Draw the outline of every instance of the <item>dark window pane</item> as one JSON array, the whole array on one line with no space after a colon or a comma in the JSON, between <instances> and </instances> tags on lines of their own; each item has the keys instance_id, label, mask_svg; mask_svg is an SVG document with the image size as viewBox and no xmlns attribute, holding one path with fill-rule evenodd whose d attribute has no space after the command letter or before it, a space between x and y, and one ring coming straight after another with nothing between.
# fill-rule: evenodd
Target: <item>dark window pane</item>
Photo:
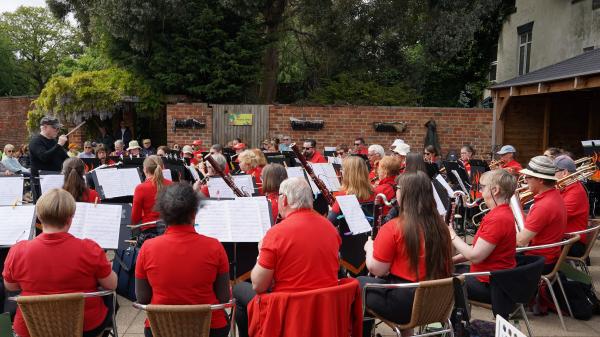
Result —
<instances>
[{"instance_id":1,"label":"dark window pane","mask_svg":"<svg viewBox=\"0 0 600 337\"><path fill-rule=\"evenodd\" d=\"M528 73L530 68L530 62L531 46L531 42L527 44L526 59L526 66L525 73Z\"/></svg>"}]
</instances>

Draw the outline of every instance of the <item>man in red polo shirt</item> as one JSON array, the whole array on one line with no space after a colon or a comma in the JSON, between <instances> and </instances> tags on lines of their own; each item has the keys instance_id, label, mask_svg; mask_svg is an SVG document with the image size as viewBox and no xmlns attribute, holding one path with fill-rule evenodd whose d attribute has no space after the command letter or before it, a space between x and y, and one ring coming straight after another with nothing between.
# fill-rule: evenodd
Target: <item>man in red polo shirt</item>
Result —
<instances>
[{"instance_id":1,"label":"man in red polo shirt","mask_svg":"<svg viewBox=\"0 0 600 337\"><path fill-rule=\"evenodd\" d=\"M369 179L372 184L376 183L378 176L377 167L378 169L379 161L385 156L385 152L384 147L378 144L374 144L369 146L367 155L371 169L369 175Z\"/></svg>"},{"instance_id":2,"label":"man in red polo shirt","mask_svg":"<svg viewBox=\"0 0 600 337\"><path fill-rule=\"evenodd\" d=\"M287 179L281 184L279 192L279 214L285 219L269 230L259 245L259 255L258 260L251 274L252 284L245 282L237 284L232 291L237 303L236 319L240 337L248 337L248 318L246 309L249 303L257 293L263 293L270 289L271 292L300 292L334 286L337 284L337 275L339 267L338 256L341 239L335 229L327 219L316 212L312 209L313 198L311 189L305 179L296 177Z\"/></svg>"},{"instance_id":3,"label":"man in red polo shirt","mask_svg":"<svg viewBox=\"0 0 600 337\"><path fill-rule=\"evenodd\" d=\"M578 181L567 186L560 191L564 202L567 214L567 223L565 232L572 232L581 231L587 229L590 205L587 193L582 183ZM576 166L573 160L568 155L560 155L554 159L554 163L557 168L556 177L558 180L576 172ZM586 241L585 235L581 235L581 239L573 245L569 253L569 256L581 257L585 253Z\"/></svg>"},{"instance_id":4,"label":"man in red polo shirt","mask_svg":"<svg viewBox=\"0 0 600 337\"><path fill-rule=\"evenodd\" d=\"M352 152L352 154L363 155L368 155L368 149L364 140L365 139L361 137L357 137L354 142L354 148Z\"/></svg>"},{"instance_id":5,"label":"man in red polo shirt","mask_svg":"<svg viewBox=\"0 0 600 337\"><path fill-rule=\"evenodd\" d=\"M304 141L303 148L303 153L307 161L313 163L327 163L327 159L316 149L316 141L313 139L307 139Z\"/></svg>"},{"instance_id":6,"label":"man in red polo shirt","mask_svg":"<svg viewBox=\"0 0 600 337\"><path fill-rule=\"evenodd\" d=\"M559 191L555 188L556 176L555 178L556 167L551 159L545 156L537 156L532 158L526 168L520 171L524 176L530 191L534 194L534 202L525 220L525 224L524 229L517 234L517 244L520 246L536 246L560 242L564 235L567 222L567 215L564 202ZM554 247L525 252L529 255L538 255L546 257L543 273L546 274L550 272L554 266L561 252L561 247Z\"/></svg>"},{"instance_id":7,"label":"man in red polo shirt","mask_svg":"<svg viewBox=\"0 0 600 337\"><path fill-rule=\"evenodd\" d=\"M501 156L500 159L502 162L501 168L506 170L517 177L522 169L522 167L515 159L516 149L511 145L505 145L496 153Z\"/></svg>"}]
</instances>

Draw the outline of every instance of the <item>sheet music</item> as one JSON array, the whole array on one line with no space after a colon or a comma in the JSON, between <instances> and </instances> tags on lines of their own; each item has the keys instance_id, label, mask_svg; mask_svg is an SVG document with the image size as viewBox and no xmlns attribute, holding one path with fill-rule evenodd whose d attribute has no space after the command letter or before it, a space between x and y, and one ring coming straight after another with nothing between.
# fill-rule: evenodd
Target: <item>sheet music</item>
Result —
<instances>
[{"instance_id":1,"label":"sheet music","mask_svg":"<svg viewBox=\"0 0 600 337\"><path fill-rule=\"evenodd\" d=\"M438 212L441 216L445 216L447 211L439 196L435 187L432 182L431 186L432 185L434 199L436 203L436 207L438 211Z\"/></svg>"},{"instance_id":2,"label":"sheet music","mask_svg":"<svg viewBox=\"0 0 600 337\"><path fill-rule=\"evenodd\" d=\"M171 170L169 169L164 169L162 170L163 176L164 178L172 181L173 180L172 177Z\"/></svg>"},{"instance_id":3,"label":"sheet music","mask_svg":"<svg viewBox=\"0 0 600 337\"><path fill-rule=\"evenodd\" d=\"M266 226L263 217L265 204L268 206L266 199L245 198L246 197L232 200L205 200L202 207L197 211L195 228L198 233L214 238L222 242L257 242L261 240L264 235Z\"/></svg>"},{"instance_id":4,"label":"sheet music","mask_svg":"<svg viewBox=\"0 0 600 337\"><path fill-rule=\"evenodd\" d=\"M209 193L212 197L223 198L235 198L236 196L232 189L226 184L223 178L217 177L211 177L208 181L208 185ZM254 191L254 184L251 175L237 175L232 177L232 179L235 184L241 191L246 193L252 195Z\"/></svg>"},{"instance_id":5,"label":"sheet music","mask_svg":"<svg viewBox=\"0 0 600 337\"><path fill-rule=\"evenodd\" d=\"M335 164L342 165L342 158L338 157L334 157L328 156L327 159L329 164Z\"/></svg>"},{"instance_id":6,"label":"sheet music","mask_svg":"<svg viewBox=\"0 0 600 337\"><path fill-rule=\"evenodd\" d=\"M194 180L195 181L201 180L198 173L194 167L195 166L186 166L188 165L184 166L188 169L192 176Z\"/></svg>"},{"instance_id":7,"label":"sheet music","mask_svg":"<svg viewBox=\"0 0 600 337\"><path fill-rule=\"evenodd\" d=\"M324 149L325 152L334 152L338 149L334 146L334 147L325 146Z\"/></svg>"},{"instance_id":8,"label":"sheet music","mask_svg":"<svg viewBox=\"0 0 600 337\"><path fill-rule=\"evenodd\" d=\"M0 205L14 205L15 203L18 205L22 204L23 190L23 183L24 179L21 175L16 177L4 177L0 178Z\"/></svg>"},{"instance_id":9,"label":"sheet music","mask_svg":"<svg viewBox=\"0 0 600 337\"><path fill-rule=\"evenodd\" d=\"M342 196L337 196L336 199L344 216L350 230L354 235L363 233L371 231L371 227L366 218L355 195L344 195Z\"/></svg>"},{"instance_id":10,"label":"sheet music","mask_svg":"<svg viewBox=\"0 0 600 337\"><path fill-rule=\"evenodd\" d=\"M98 180L98 184L101 186L105 199L125 196L132 196L136 186L141 183L141 180L137 168L126 168L122 169L110 168L95 171Z\"/></svg>"},{"instance_id":11,"label":"sheet music","mask_svg":"<svg viewBox=\"0 0 600 337\"><path fill-rule=\"evenodd\" d=\"M78 202L76 205L76 210L69 233L78 238L82 239L86 238L94 241L100 245L104 249L118 249L122 207L121 205L100 204L82 203Z\"/></svg>"},{"instance_id":12,"label":"sheet music","mask_svg":"<svg viewBox=\"0 0 600 337\"><path fill-rule=\"evenodd\" d=\"M35 205L25 205L16 207L8 206L4 206L0 207L0 245L5 246L11 246L20 241L29 239L31 235L31 231L34 219Z\"/></svg>"},{"instance_id":13,"label":"sheet music","mask_svg":"<svg viewBox=\"0 0 600 337\"><path fill-rule=\"evenodd\" d=\"M258 196L254 197L248 198L245 197L241 198L239 197L235 200L239 199L252 200L258 204L259 210L260 221L262 225L263 235L272 227L273 223L273 218L277 215L272 215L272 211L270 203L265 196Z\"/></svg>"},{"instance_id":14,"label":"sheet music","mask_svg":"<svg viewBox=\"0 0 600 337\"><path fill-rule=\"evenodd\" d=\"M55 175L57 174L52 174L50 175L40 175L40 181L41 193L43 194L47 191L51 189L58 188L62 188L62 187L64 183L64 176L61 174Z\"/></svg>"},{"instance_id":15,"label":"sheet music","mask_svg":"<svg viewBox=\"0 0 600 337\"><path fill-rule=\"evenodd\" d=\"M446 181L439 173L435 178L445 189L447 192L449 197L453 197L453 190Z\"/></svg>"},{"instance_id":16,"label":"sheet music","mask_svg":"<svg viewBox=\"0 0 600 337\"><path fill-rule=\"evenodd\" d=\"M311 166L316 176L321 179L329 191L331 192L340 191L340 184L335 170L332 164L328 163L309 163Z\"/></svg>"}]
</instances>

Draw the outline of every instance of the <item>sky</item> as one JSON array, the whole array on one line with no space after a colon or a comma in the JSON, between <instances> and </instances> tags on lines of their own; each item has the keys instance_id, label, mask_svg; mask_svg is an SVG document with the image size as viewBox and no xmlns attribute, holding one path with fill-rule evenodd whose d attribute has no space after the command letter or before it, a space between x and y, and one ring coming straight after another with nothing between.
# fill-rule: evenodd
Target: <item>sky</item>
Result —
<instances>
[{"instance_id":1,"label":"sky","mask_svg":"<svg viewBox=\"0 0 600 337\"><path fill-rule=\"evenodd\" d=\"M9 11L11 12L17 9L18 7L23 5L28 6L41 6L45 8L46 4L45 0L0 0L0 13L6 12Z\"/></svg>"}]
</instances>

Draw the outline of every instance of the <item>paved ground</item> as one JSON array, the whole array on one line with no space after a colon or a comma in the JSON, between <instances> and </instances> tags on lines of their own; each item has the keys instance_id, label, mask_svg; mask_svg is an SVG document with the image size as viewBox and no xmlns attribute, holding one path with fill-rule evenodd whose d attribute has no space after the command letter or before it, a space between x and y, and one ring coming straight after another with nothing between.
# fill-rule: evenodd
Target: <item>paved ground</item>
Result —
<instances>
[{"instance_id":1,"label":"paved ground","mask_svg":"<svg viewBox=\"0 0 600 337\"><path fill-rule=\"evenodd\" d=\"M532 325L533 333L537 337L571 336L575 337L594 336L600 336L600 316L594 316L590 321L581 321L566 317L565 322L568 331L564 331L561 326L558 316L553 313L543 317L528 315ZM117 317L118 330L120 336L131 337L142 337L144 324L145 314L132 307L131 302L123 298L119 298L120 308ZM600 289L600 243L597 241L595 247L591 254L592 266L590 269L593 277L596 289ZM473 318L482 320L493 321L492 312L477 308L473 308ZM396 335L391 330L381 325L378 330L384 337ZM521 330L526 334L525 324L521 324Z\"/></svg>"}]
</instances>

